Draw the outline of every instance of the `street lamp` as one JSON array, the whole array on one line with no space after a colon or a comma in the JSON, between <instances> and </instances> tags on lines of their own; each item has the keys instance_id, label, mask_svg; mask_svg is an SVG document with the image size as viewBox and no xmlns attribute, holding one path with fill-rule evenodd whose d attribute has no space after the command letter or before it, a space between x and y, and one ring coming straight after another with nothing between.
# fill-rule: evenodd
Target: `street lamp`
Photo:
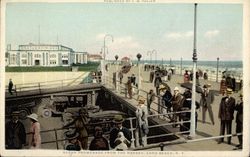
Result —
<instances>
[{"instance_id":1,"label":"street lamp","mask_svg":"<svg viewBox=\"0 0 250 157\"><path fill-rule=\"evenodd\" d=\"M147 54L148 55L150 55L150 64L152 64L152 54L153 52L152 51L148 51Z\"/></svg>"},{"instance_id":2,"label":"street lamp","mask_svg":"<svg viewBox=\"0 0 250 157\"><path fill-rule=\"evenodd\" d=\"M105 50L106 46L106 39L107 37L111 37L113 43L114 39L113 41L113 36L109 34L106 34L104 37L104 43L103 48L104 46L103 53L103 58L101 62L102 76L102 81L104 85L105 83L105 76L106 78L105 70L105 66L106 52Z\"/></svg>"},{"instance_id":3,"label":"street lamp","mask_svg":"<svg viewBox=\"0 0 250 157\"><path fill-rule=\"evenodd\" d=\"M216 82L218 82L218 75L219 63L219 57L217 57L217 69L216 78Z\"/></svg>"},{"instance_id":4,"label":"street lamp","mask_svg":"<svg viewBox=\"0 0 250 157\"><path fill-rule=\"evenodd\" d=\"M140 95L141 79L140 74L140 60L142 56L139 52L136 57L137 57L138 61L138 95Z\"/></svg>"},{"instance_id":5,"label":"street lamp","mask_svg":"<svg viewBox=\"0 0 250 157\"><path fill-rule=\"evenodd\" d=\"M155 53L155 65L157 65L157 51L155 49L151 51L153 52L151 53Z\"/></svg>"},{"instance_id":6,"label":"street lamp","mask_svg":"<svg viewBox=\"0 0 250 157\"><path fill-rule=\"evenodd\" d=\"M116 78L115 82L116 81L115 83L116 87L115 85L116 88L117 93L118 91L118 61L117 61L119 57L118 55L115 55L116 63Z\"/></svg>"},{"instance_id":7,"label":"street lamp","mask_svg":"<svg viewBox=\"0 0 250 157\"><path fill-rule=\"evenodd\" d=\"M197 3L195 3L194 14L194 37L193 54L193 58L192 56L193 62L193 76L192 93L192 98L191 115L191 122L190 133L189 135L191 138L195 136L195 130L196 126L195 119L195 113L196 107L195 103L196 97L196 70L197 60L196 43L196 17L197 7Z\"/></svg>"},{"instance_id":8,"label":"street lamp","mask_svg":"<svg viewBox=\"0 0 250 157\"><path fill-rule=\"evenodd\" d=\"M180 65L181 63L180 68L180 75L182 75L182 56L181 58L181 62Z\"/></svg>"}]
</instances>

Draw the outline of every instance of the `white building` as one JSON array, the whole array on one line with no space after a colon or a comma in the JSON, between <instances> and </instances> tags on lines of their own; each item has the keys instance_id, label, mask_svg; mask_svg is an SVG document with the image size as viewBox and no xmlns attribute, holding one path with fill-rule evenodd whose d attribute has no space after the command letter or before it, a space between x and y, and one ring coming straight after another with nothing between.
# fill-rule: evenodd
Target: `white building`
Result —
<instances>
[{"instance_id":1,"label":"white building","mask_svg":"<svg viewBox=\"0 0 250 157\"><path fill-rule=\"evenodd\" d=\"M74 63L75 64L87 64L87 52L77 52L73 51L73 49L62 45L58 45L38 44L30 44L28 45L19 45L19 46L18 50L11 50L11 46L9 45L7 46L6 59L6 66L69 66Z\"/></svg>"}]
</instances>

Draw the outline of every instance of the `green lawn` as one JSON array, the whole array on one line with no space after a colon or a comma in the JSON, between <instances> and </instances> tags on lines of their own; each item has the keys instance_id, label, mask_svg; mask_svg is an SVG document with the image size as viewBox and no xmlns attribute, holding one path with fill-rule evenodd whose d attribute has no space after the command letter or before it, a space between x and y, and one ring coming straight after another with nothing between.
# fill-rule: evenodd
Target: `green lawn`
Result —
<instances>
[{"instance_id":1,"label":"green lawn","mask_svg":"<svg viewBox=\"0 0 250 157\"><path fill-rule=\"evenodd\" d=\"M73 66L65 67L60 66L54 67L43 67L33 66L31 67L6 67L5 70L7 72L39 72L56 71L71 71L72 67ZM78 70L79 71L95 71L99 65L99 63L92 62L92 63L85 64L81 65L75 65L79 67Z\"/></svg>"}]
</instances>

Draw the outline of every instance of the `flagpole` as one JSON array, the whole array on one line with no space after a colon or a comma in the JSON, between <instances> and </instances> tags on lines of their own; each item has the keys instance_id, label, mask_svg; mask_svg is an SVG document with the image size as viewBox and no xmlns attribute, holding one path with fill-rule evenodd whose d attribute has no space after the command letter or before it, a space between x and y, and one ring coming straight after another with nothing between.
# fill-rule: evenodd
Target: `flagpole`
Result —
<instances>
[{"instance_id":1,"label":"flagpole","mask_svg":"<svg viewBox=\"0 0 250 157\"><path fill-rule=\"evenodd\" d=\"M195 3L194 14L194 37L193 54L193 76L192 93L192 98L191 115L191 123L190 132L189 136L192 138L195 137L196 120L195 120L196 104L195 106L196 94L196 72L197 60L196 43L196 19L197 7L197 3Z\"/></svg>"}]
</instances>

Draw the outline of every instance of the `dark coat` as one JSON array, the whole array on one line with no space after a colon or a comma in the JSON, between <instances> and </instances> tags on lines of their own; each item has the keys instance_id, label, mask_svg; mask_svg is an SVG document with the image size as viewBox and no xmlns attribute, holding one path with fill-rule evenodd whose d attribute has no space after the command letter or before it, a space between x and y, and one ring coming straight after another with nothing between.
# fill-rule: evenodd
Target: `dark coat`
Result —
<instances>
[{"instance_id":1,"label":"dark coat","mask_svg":"<svg viewBox=\"0 0 250 157\"><path fill-rule=\"evenodd\" d=\"M162 82L162 81L160 76L156 77L155 78L154 85L155 87L159 87Z\"/></svg>"},{"instance_id":2,"label":"dark coat","mask_svg":"<svg viewBox=\"0 0 250 157\"><path fill-rule=\"evenodd\" d=\"M117 136L120 131L123 132L124 136L128 139L127 140L131 142L132 136L131 131L128 129L124 127L123 126L121 130L120 130L117 128L113 128L110 133L110 144L111 148L115 148L116 146L114 142L117 137Z\"/></svg>"},{"instance_id":3,"label":"dark coat","mask_svg":"<svg viewBox=\"0 0 250 157\"><path fill-rule=\"evenodd\" d=\"M5 132L5 140L7 148L8 149L20 149L22 148L22 144L25 144L26 142L26 134L24 126L20 121L17 121L17 123L12 122L14 121L10 121L6 123Z\"/></svg>"},{"instance_id":4,"label":"dark coat","mask_svg":"<svg viewBox=\"0 0 250 157\"><path fill-rule=\"evenodd\" d=\"M172 95L170 91L166 90L166 91L162 97L162 98L165 103L166 108L167 107L171 107L171 103Z\"/></svg>"},{"instance_id":5,"label":"dark coat","mask_svg":"<svg viewBox=\"0 0 250 157\"><path fill-rule=\"evenodd\" d=\"M235 110L237 111L236 119L236 123L241 123L242 125L243 121L243 102L240 103L235 106Z\"/></svg>"},{"instance_id":6,"label":"dark coat","mask_svg":"<svg viewBox=\"0 0 250 157\"><path fill-rule=\"evenodd\" d=\"M109 150L109 145L107 139L103 137L95 137L91 142L89 148L89 150Z\"/></svg>"},{"instance_id":7,"label":"dark coat","mask_svg":"<svg viewBox=\"0 0 250 157\"><path fill-rule=\"evenodd\" d=\"M71 151L80 151L81 149L79 145L75 144L69 143L66 147L65 149Z\"/></svg>"},{"instance_id":8,"label":"dark coat","mask_svg":"<svg viewBox=\"0 0 250 157\"><path fill-rule=\"evenodd\" d=\"M214 94L210 89L206 96L205 95L204 90L201 94L200 105L204 107L204 106L208 105L206 106L210 106L214 101Z\"/></svg>"},{"instance_id":9,"label":"dark coat","mask_svg":"<svg viewBox=\"0 0 250 157\"><path fill-rule=\"evenodd\" d=\"M178 111L182 106L182 97L180 93L179 93L175 96L174 94L172 97L172 103L173 109L174 111Z\"/></svg>"},{"instance_id":10,"label":"dark coat","mask_svg":"<svg viewBox=\"0 0 250 157\"><path fill-rule=\"evenodd\" d=\"M233 120L234 118L233 113L234 115L235 103L235 99L232 97L229 98L227 103L226 100L227 97L223 97L221 100L220 107L219 106L219 111L218 115L221 120Z\"/></svg>"}]
</instances>

